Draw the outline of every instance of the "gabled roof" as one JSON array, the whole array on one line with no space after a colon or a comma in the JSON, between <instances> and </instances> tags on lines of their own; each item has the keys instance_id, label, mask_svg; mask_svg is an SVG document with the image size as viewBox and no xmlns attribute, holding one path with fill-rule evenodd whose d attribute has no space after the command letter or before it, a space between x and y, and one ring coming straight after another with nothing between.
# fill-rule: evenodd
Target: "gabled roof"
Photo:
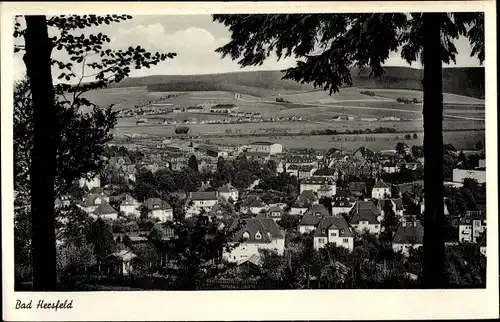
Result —
<instances>
[{"instance_id":1,"label":"gabled roof","mask_svg":"<svg viewBox=\"0 0 500 322\"><path fill-rule=\"evenodd\" d=\"M164 201L159 198L150 198L145 201L144 206L150 211L156 209L161 209L163 210L172 209L172 208L168 203Z\"/></svg>"},{"instance_id":2,"label":"gabled roof","mask_svg":"<svg viewBox=\"0 0 500 322\"><path fill-rule=\"evenodd\" d=\"M124 198L121 204L122 205L134 205L138 203L138 201L129 194L125 194Z\"/></svg>"},{"instance_id":3,"label":"gabled roof","mask_svg":"<svg viewBox=\"0 0 500 322\"><path fill-rule=\"evenodd\" d=\"M102 199L103 201L105 200L103 196L96 194L88 194L85 198L83 202L80 204L84 207L89 207L97 205L95 203L98 198Z\"/></svg>"},{"instance_id":4,"label":"gabled roof","mask_svg":"<svg viewBox=\"0 0 500 322\"><path fill-rule=\"evenodd\" d=\"M374 151L371 150L365 147L359 147L354 153L355 155L358 151L364 158L370 158L374 156L375 155Z\"/></svg>"},{"instance_id":5,"label":"gabled roof","mask_svg":"<svg viewBox=\"0 0 500 322\"><path fill-rule=\"evenodd\" d=\"M375 189L376 188L390 188L390 186L382 180L378 180L374 186L373 188Z\"/></svg>"},{"instance_id":6,"label":"gabled roof","mask_svg":"<svg viewBox=\"0 0 500 322\"><path fill-rule=\"evenodd\" d=\"M280 207L276 206L272 206L274 207L270 207L269 211L270 213L274 212L278 212L282 213L283 211Z\"/></svg>"},{"instance_id":7,"label":"gabled roof","mask_svg":"<svg viewBox=\"0 0 500 322\"><path fill-rule=\"evenodd\" d=\"M398 227L393 240L393 244L410 244L413 242L416 244L423 244L423 234L424 230L422 225L418 222L407 222L405 227L403 223Z\"/></svg>"},{"instance_id":8,"label":"gabled roof","mask_svg":"<svg viewBox=\"0 0 500 322\"><path fill-rule=\"evenodd\" d=\"M100 204L93 213L97 215L98 215L117 214L118 212L106 202L104 202Z\"/></svg>"},{"instance_id":9,"label":"gabled roof","mask_svg":"<svg viewBox=\"0 0 500 322\"><path fill-rule=\"evenodd\" d=\"M309 214L317 216L329 216L330 214L328 210L324 205L320 204L317 204L308 209L304 215Z\"/></svg>"},{"instance_id":10,"label":"gabled roof","mask_svg":"<svg viewBox=\"0 0 500 322\"><path fill-rule=\"evenodd\" d=\"M251 219L244 219L246 220L235 219L231 225L230 229L236 229L241 221L242 227L233 237L233 241L238 242L243 240L244 233L247 232L250 238L244 239L244 242L249 243L271 243L272 239L283 239L284 235L283 233L273 219L265 218L255 218ZM261 238L256 240L255 234L256 236L257 232L260 232Z\"/></svg>"},{"instance_id":11,"label":"gabled roof","mask_svg":"<svg viewBox=\"0 0 500 322\"><path fill-rule=\"evenodd\" d=\"M262 201L262 199L258 196L254 195L250 195L242 202L241 207L257 207L259 208L268 206Z\"/></svg>"},{"instance_id":12,"label":"gabled roof","mask_svg":"<svg viewBox=\"0 0 500 322\"><path fill-rule=\"evenodd\" d=\"M302 226L317 226L321 220L322 218L321 216L317 216L313 214L304 214L299 225Z\"/></svg>"},{"instance_id":13,"label":"gabled roof","mask_svg":"<svg viewBox=\"0 0 500 322\"><path fill-rule=\"evenodd\" d=\"M235 188L235 187L228 183L219 188L218 191L222 193L230 193L239 191Z\"/></svg>"},{"instance_id":14,"label":"gabled roof","mask_svg":"<svg viewBox=\"0 0 500 322\"><path fill-rule=\"evenodd\" d=\"M353 237L353 235L346 220L341 216L326 216L321 219L315 232L314 237L328 237L328 230L339 230L339 237Z\"/></svg>"},{"instance_id":15,"label":"gabled roof","mask_svg":"<svg viewBox=\"0 0 500 322\"><path fill-rule=\"evenodd\" d=\"M357 224L361 221L368 221L369 224L373 224L377 225L380 224L379 220L376 218L381 214L373 201L357 201L353 208L350 210L349 214L351 217L350 224Z\"/></svg>"},{"instance_id":16,"label":"gabled roof","mask_svg":"<svg viewBox=\"0 0 500 322\"><path fill-rule=\"evenodd\" d=\"M327 168L322 168L316 171L314 174L316 176L322 175L327 176L331 176L335 175L335 169L326 167Z\"/></svg>"},{"instance_id":17,"label":"gabled roof","mask_svg":"<svg viewBox=\"0 0 500 322\"><path fill-rule=\"evenodd\" d=\"M351 207L352 206L350 201L348 198L344 197L336 197L332 203L332 207L343 208L347 207Z\"/></svg>"},{"instance_id":18,"label":"gabled roof","mask_svg":"<svg viewBox=\"0 0 500 322\"><path fill-rule=\"evenodd\" d=\"M218 192L216 191L202 191L204 192L199 191L197 192L190 192L189 195L189 199L194 200L217 200L218 198Z\"/></svg>"}]
</instances>

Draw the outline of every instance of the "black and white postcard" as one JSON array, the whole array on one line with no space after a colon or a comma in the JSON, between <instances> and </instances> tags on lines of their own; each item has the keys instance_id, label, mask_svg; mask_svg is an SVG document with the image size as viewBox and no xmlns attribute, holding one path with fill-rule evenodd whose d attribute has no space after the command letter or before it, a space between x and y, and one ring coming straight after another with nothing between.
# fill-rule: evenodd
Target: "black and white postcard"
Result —
<instances>
[{"instance_id":1,"label":"black and white postcard","mask_svg":"<svg viewBox=\"0 0 500 322\"><path fill-rule=\"evenodd\" d=\"M2 224L3 310L5 320L164 320L391 319L498 318L498 214L497 189L496 22L494 1L418 2L387 2L320 2L36 3L1 3L2 25Z\"/></svg>"}]
</instances>

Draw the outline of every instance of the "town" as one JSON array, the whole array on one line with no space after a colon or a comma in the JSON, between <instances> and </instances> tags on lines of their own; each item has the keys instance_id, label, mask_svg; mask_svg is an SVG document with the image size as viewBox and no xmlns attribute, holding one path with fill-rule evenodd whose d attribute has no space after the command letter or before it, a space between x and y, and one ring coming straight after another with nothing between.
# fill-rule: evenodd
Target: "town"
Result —
<instances>
[{"instance_id":1,"label":"town","mask_svg":"<svg viewBox=\"0 0 500 322\"><path fill-rule=\"evenodd\" d=\"M135 144L133 150L112 142L106 149L106 165L102 172L81 179L71 193L57 197L56 206L62 213L76 211L99 227L98 268L94 268L101 278L96 285L116 275L130 282L137 275L168 279L169 271L178 264L169 256L168 243L175 243L177 229L171 224L179 218L195 226L201 217L218 224L217 229L229 240L205 262L218 270L200 288L236 288L283 287L279 269L300 269L307 263L307 277L302 278L309 288L344 288L375 283L372 279L404 279L403 285L408 288L417 280L422 268L418 260L423 241L423 218L425 193L423 187L423 148L398 142L394 150L375 151L362 147L351 153L334 148L326 150L300 149L284 149L280 143L258 141L240 147L210 146L175 136L156 146ZM466 243L480 248L480 253L486 256L485 155L480 142L475 151L458 151L451 145L445 145L445 237L447 249ZM61 221L58 243L62 243L67 233L68 219ZM310 258L294 267L293 256L309 252ZM361 273L355 271L352 261L362 260ZM294 272L296 281L302 272ZM110 236L106 242L102 236Z\"/></svg>"}]
</instances>

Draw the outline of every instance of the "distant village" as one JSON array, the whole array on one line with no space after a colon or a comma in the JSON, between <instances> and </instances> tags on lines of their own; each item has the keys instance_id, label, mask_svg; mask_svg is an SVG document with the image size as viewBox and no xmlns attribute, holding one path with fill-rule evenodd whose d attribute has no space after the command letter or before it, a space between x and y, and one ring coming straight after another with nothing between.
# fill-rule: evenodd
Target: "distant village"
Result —
<instances>
[{"instance_id":1,"label":"distant village","mask_svg":"<svg viewBox=\"0 0 500 322\"><path fill-rule=\"evenodd\" d=\"M189 218L201 214L226 220L228 227L242 224L234 238L235 247L222 253L224 260L237 266L253 265L258 267L261 260L261 250L272 250L283 256L290 231L311 235L314 249L319 250L329 243L354 252L357 236L363 232L378 236L384 232L384 223L389 212L396 218L396 227L391 243L394 251L407 256L411 250L423 247L423 219L425 193L423 187L423 150L419 147L411 147L399 142L395 150L375 151L362 147L351 153L335 149L325 151L311 150L285 150L279 142L254 142L248 145L236 147L215 146L184 141L177 143L167 139L153 146L141 146L132 151L115 145L107 147L118 155L107 158L105 170L100 174L81 179L79 185L86 193L77 201L71 195L59 196L56 202L57 208L74 202L91 218L114 222L149 220L153 222L148 231L140 228L113 231L114 240L119 244L126 238L131 243L147 243L152 228L174 219L174 211L180 210ZM486 180L484 151L457 151L448 146L445 159L450 159L450 177L443 183L450 195L444 199L445 215L456 225L445 242L450 245L468 242L480 245L481 253L486 255L486 212L484 188ZM185 175L187 169L206 174L194 191L176 179L169 183L169 194L158 194L153 191L142 194L143 199L133 196L134 190L147 172L153 175L160 173ZM121 250L111 255L118 259L118 272L124 276L134 271L133 258L142 256L124 245ZM467 201L465 206L458 204L454 198L456 190L465 186L480 191L472 203ZM248 166L230 179L224 180L224 163L244 164ZM175 206L164 200L173 196L179 201ZM141 154L140 158L130 159L129 153ZM272 183L282 179L286 186ZM120 185L125 186L129 192L124 192Z\"/></svg>"}]
</instances>

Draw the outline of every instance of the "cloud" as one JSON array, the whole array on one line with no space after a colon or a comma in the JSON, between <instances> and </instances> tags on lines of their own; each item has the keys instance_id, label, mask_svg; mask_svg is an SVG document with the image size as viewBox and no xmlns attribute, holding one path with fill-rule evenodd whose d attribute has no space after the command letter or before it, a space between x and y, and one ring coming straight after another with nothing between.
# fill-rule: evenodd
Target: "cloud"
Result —
<instances>
[{"instance_id":1,"label":"cloud","mask_svg":"<svg viewBox=\"0 0 500 322\"><path fill-rule=\"evenodd\" d=\"M104 25L88 31L93 33L102 32L110 36L112 48L123 49L133 46L140 45L148 50L154 52L174 52L178 55L173 59L168 59L149 69L132 70L131 76L142 76L163 74L168 75L178 75L232 72L242 70L252 71L257 70L273 70L284 69L294 66L296 62L294 58L289 58L278 61L274 54L267 58L262 65L249 67L241 69L239 65L228 57L222 59L220 54L216 53L215 49L227 43L230 39L230 34L228 30L221 30L220 26L202 19L194 20L189 17L182 19L173 20L167 16L162 19L143 19L108 26ZM466 38L462 37L455 42L459 53L457 57L457 64L451 66L478 66L477 58L470 58L470 47ZM400 53L391 53L384 66L409 66L400 56ZM19 79L24 73L25 68L20 55L16 55L14 60L15 78ZM62 61L68 58L55 53ZM419 63L413 63L412 67L417 68L421 67Z\"/></svg>"}]
</instances>

